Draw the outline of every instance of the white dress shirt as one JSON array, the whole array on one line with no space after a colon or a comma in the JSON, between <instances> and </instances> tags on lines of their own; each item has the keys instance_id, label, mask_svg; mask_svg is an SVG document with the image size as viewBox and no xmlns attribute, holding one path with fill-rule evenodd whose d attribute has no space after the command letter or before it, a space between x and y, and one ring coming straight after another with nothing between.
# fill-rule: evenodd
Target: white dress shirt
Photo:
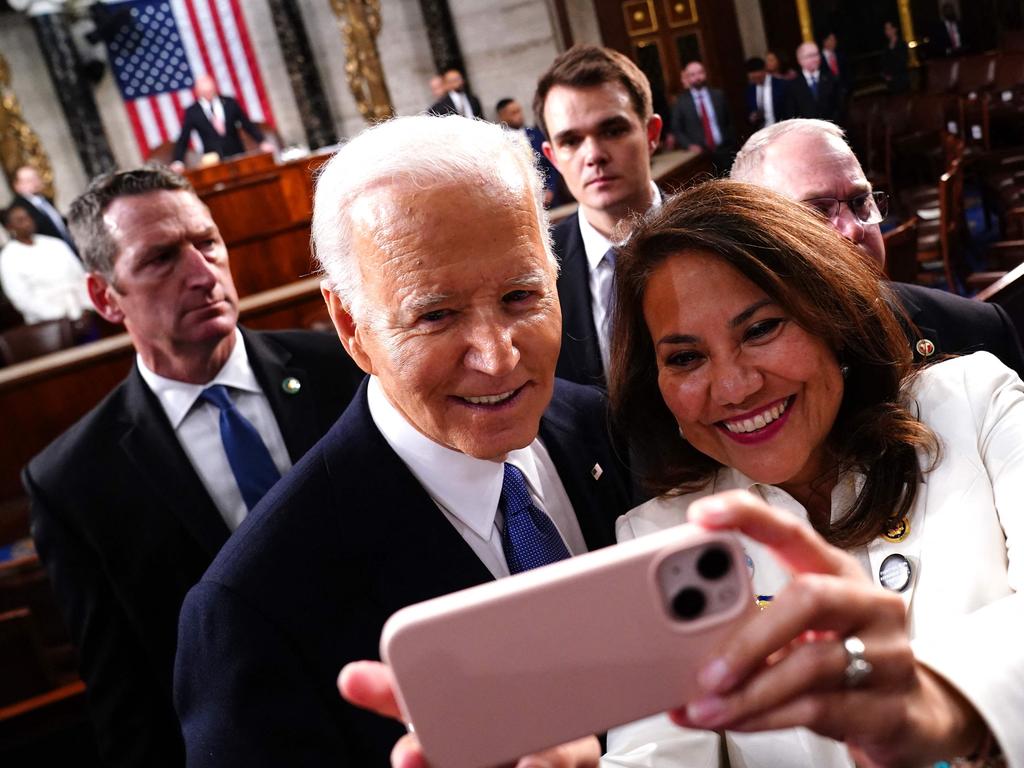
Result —
<instances>
[{"instance_id":1,"label":"white dress shirt","mask_svg":"<svg viewBox=\"0 0 1024 768\"><path fill-rule=\"evenodd\" d=\"M772 76L766 75L763 85L757 86L757 99L758 107L762 112L764 119L764 126L769 126L776 122L773 97Z\"/></svg>"},{"instance_id":2,"label":"white dress shirt","mask_svg":"<svg viewBox=\"0 0 1024 768\"><path fill-rule=\"evenodd\" d=\"M66 317L72 320L79 319L84 311L93 309L86 285L86 276L81 263L63 240L36 234L31 245L11 239L0 252L0 284L11 302L29 324Z\"/></svg>"},{"instance_id":3,"label":"white dress shirt","mask_svg":"<svg viewBox=\"0 0 1024 768\"><path fill-rule=\"evenodd\" d=\"M696 111L699 118L702 104L709 121L714 141L716 146L721 144L722 139L718 124L716 113L712 103L708 89L706 88L700 88L690 89Z\"/></svg>"},{"instance_id":4,"label":"white dress shirt","mask_svg":"<svg viewBox=\"0 0 1024 768\"><path fill-rule=\"evenodd\" d=\"M504 521L499 506L504 471L503 462L479 459L443 446L419 432L389 401L377 377L370 376L368 387L368 405L372 419L389 445L406 465L454 527L496 579L510 575L502 546L501 533ZM586 553L587 547L570 501L544 444L537 438L527 447L509 452L504 460L522 470L534 503L551 518L572 555Z\"/></svg>"},{"instance_id":5,"label":"white dress shirt","mask_svg":"<svg viewBox=\"0 0 1024 768\"><path fill-rule=\"evenodd\" d=\"M268 399L260 386L250 365L241 332L237 330L234 348L225 364L212 380L202 385L168 379L148 369L141 357L136 356L140 374L159 400L186 454L229 529L233 532L245 517L248 511L239 489L222 443L219 424L220 410L212 403L197 400L202 391L211 385L224 385L237 409L257 429L279 472L283 475L291 468L291 459Z\"/></svg>"},{"instance_id":6,"label":"white dress shirt","mask_svg":"<svg viewBox=\"0 0 1024 768\"><path fill-rule=\"evenodd\" d=\"M590 224L581 209L578 218L584 248L589 268L589 284L592 314L604 370L608 370L610 335L609 313L613 294L614 267L605 257L608 251L614 244ZM652 209L659 207L662 201L662 196L656 185L652 182Z\"/></svg>"},{"instance_id":7,"label":"white dress shirt","mask_svg":"<svg viewBox=\"0 0 1024 768\"><path fill-rule=\"evenodd\" d=\"M450 91L449 94L454 105L457 111L464 116L471 119L475 117L471 104L467 96L461 92L457 91Z\"/></svg>"}]
</instances>

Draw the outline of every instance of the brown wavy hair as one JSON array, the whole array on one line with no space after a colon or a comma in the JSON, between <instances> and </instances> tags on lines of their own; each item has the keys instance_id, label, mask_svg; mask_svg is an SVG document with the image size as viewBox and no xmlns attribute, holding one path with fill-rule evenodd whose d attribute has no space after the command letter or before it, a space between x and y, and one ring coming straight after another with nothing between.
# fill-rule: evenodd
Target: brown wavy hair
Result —
<instances>
[{"instance_id":1,"label":"brown wavy hair","mask_svg":"<svg viewBox=\"0 0 1024 768\"><path fill-rule=\"evenodd\" d=\"M644 293L652 272L670 256L696 251L713 254L732 266L779 304L801 327L826 342L848 369L841 406L826 443L835 471L860 470L867 479L851 510L820 533L836 545L847 547L867 543L886 528L888 519L905 514L912 504L923 475L939 456L935 435L903 405L902 385L914 372L911 351L894 308L899 306L876 267L816 213L763 187L716 179L683 191L640 220L618 256L609 388L614 420L631 440L634 467L649 490L663 494L682 494L704 487L722 465L681 439L673 416L660 395L655 349L643 316ZM920 449L933 459L922 471L917 454Z\"/></svg>"}]
</instances>

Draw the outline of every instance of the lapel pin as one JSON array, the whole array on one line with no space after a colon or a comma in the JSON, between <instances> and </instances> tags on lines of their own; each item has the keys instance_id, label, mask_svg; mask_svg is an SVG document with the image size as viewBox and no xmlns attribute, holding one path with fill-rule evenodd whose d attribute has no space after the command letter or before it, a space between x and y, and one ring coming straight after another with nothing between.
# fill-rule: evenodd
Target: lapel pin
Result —
<instances>
[{"instance_id":1,"label":"lapel pin","mask_svg":"<svg viewBox=\"0 0 1024 768\"><path fill-rule=\"evenodd\" d=\"M907 558L901 554L896 553L890 555L883 560L879 569L879 581L884 588L897 593L903 592L910 584L912 573L912 568Z\"/></svg>"},{"instance_id":2,"label":"lapel pin","mask_svg":"<svg viewBox=\"0 0 1024 768\"><path fill-rule=\"evenodd\" d=\"M603 473L603 469L601 467L599 463L595 463L595 464L591 470L591 474L594 480L599 480Z\"/></svg>"},{"instance_id":3,"label":"lapel pin","mask_svg":"<svg viewBox=\"0 0 1024 768\"><path fill-rule=\"evenodd\" d=\"M936 349L935 345L930 339L923 338L916 341L916 351L923 357L930 357L935 353Z\"/></svg>"},{"instance_id":4,"label":"lapel pin","mask_svg":"<svg viewBox=\"0 0 1024 768\"><path fill-rule=\"evenodd\" d=\"M286 394L293 395L297 394L301 388L301 383L297 378L289 376L284 379L281 384L282 389Z\"/></svg>"},{"instance_id":5,"label":"lapel pin","mask_svg":"<svg viewBox=\"0 0 1024 768\"><path fill-rule=\"evenodd\" d=\"M898 543L904 540L910 532L910 525L909 520L905 515L900 518L892 517L887 520L886 524L886 528L882 535L885 540L891 543Z\"/></svg>"}]
</instances>

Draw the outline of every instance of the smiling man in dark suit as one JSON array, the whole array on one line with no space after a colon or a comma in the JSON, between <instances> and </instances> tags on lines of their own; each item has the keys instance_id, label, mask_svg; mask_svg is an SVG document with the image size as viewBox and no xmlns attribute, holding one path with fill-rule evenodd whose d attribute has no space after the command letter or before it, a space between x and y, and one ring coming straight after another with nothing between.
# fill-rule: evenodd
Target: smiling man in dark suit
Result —
<instances>
[{"instance_id":1,"label":"smiling man in dark suit","mask_svg":"<svg viewBox=\"0 0 1024 768\"><path fill-rule=\"evenodd\" d=\"M622 53L594 46L577 45L560 55L540 78L534 100L535 118L549 139L543 146L545 155L559 171L579 205L578 211L558 224L553 231L554 250L562 266L557 286L563 317L561 351L556 372L559 377L585 384L604 384L607 365L610 313L614 271L614 246L629 234L624 227L634 214L642 213L661 202L661 194L651 178L650 159L658 144L662 123L661 117L653 113L650 86L645 74Z\"/></svg>"},{"instance_id":2,"label":"smiling man in dark suit","mask_svg":"<svg viewBox=\"0 0 1024 768\"><path fill-rule=\"evenodd\" d=\"M326 432L363 378L333 336L309 332L256 333L237 328L238 304L225 246L209 212L184 179L160 168L99 176L71 207L71 228L82 247L92 302L107 321L124 324L138 355L131 373L110 395L30 463L22 476L32 501L32 531L75 642L104 763L119 766L184 766L183 742L170 697L177 622L182 599L260 496Z\"/></svg>"},{"instance_id":3,"label":"smiling man in dark suit","mask_svg":"<svg viewBox=\"0 0 1024 768\"><path fill-rule=\"evenodd\" d=\"M876 268L885 268L885 246L879 227L884 212L873 198L873 191L855 155L845 141L842 129L831 123L819 120L792 119L765 128L750 137L738 154L731 173L733 179L763 186L792 199L805 202L820 211L837 231L856 245ZM999 306L964 298L941 290L903 283L889 283L914 326L905 328L915 360L926 360L944 354L963 354L983 349L997 356L1009 367L1024 375L1024 355L1016 332L1007 314Z\"/></svg>"},{"instance_id":4,"label":"smiling man in dark suit","mask_svg":"<svg viewBox=\"0 0 1024 768\"><path fill-rule=\"evenodd\" d=\"M403 727L341 701L335 686L339 671L348 661L377 658L382 623L400 607L612 543L614 518L630 505L629 488L609 440L601 391L554 379L560 342L557 264L548 244L542 185L530 147L502 127L459 117L416 116L389 121L362 133L335 155L317 181L313 225L315 252L325 272L324 293L338 336L370 378L334 427L250 517L187 598L182 611L175 676L175 700L185 735L190 766L384 765Z\"/></svg>"},{"instance_id":5,"label":"smiling man in dark suit","mask_svg":"<svg viewBox=\"0 0 1024 768\"><path fill-rule=\"evenodd\" d=\"M222 160L245 152L239 130L243 130L258 142L260 151L269 152L274 150L273 144L265 141L263 131L249 118L235 98L219 94L215 79L210 75L203 75L196 80L195 89L196 101L185 110L180 134L175 144L173 155L173 168L179 171L183 169L182 162L193 130L198 134L205 153L216 152Z\"/></svg>"}]
</instances>

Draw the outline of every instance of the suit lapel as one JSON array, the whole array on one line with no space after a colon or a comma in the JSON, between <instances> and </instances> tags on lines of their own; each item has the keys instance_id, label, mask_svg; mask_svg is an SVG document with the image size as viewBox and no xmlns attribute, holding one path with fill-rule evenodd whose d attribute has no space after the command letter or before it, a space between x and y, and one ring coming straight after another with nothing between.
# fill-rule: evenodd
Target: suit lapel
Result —
<instances>
[{"instance_id":1,"label":"suit lapel","mask_svg":"<svg viewBox=\"0 0 1024 768\"><path fill-rule=\"evenodd\" d=\"M229 536L229 531L209 495L206 491L179 442L158 400L141 378L137 368L133 368L126 383L126 402L130 421L120 441L126 459L135 469L143 487L143 495L162 500L202 547L207 551L212 559Z\"/></svg>"},{"instance_id":2,"label":"suit lapel","mask_svg":"<svg viewBox=\"0 0 1024 768\"><path fill-rule=\"evenodd\" d=\"M569 356L569 360L559 360L558 375L582 382L589 380L593 382L603 381L603 370L594 322L589 284L589 270L577 213L561 224L563 238L557 249L561 262L561 275L558 281L559 298L563 316L563 336L562 355ZM574 368L578 375L567 375L566 367Z\"/></svg>"},{"instance_id":3,"label":"suit lapel","mask_svg":"<svg viewBox=\"0 0 1024 768\"><path fill-rule=\"evenodd\" d=\"M915 301L911 292L902 290L900 283L889 283L890 287L903 307L907 318L913 325L908 328L897 310L897 316L907 336L915 361L919 362L944 351L938 328L920 323L923 318L920 305ZM918 348L918 342L922 340L926 340L934 344L934 349L930 355L922 355Z\"/></svg>"},{"instance_id":4,"label":"suit lapel","mask_svg":"<svg viewBox=\"0 0 1024 768\"><path fill-rule=\"evenodd\" d=\"M293 363L291 353L269 338L261 334L242 329L243 336L251 367L263 391L267 397L293 463L297 462L304 454L323 434L318 424L313 384L306 369ZM299 384L295 391L293 380Z\"/></svg>"}]
</instances>

